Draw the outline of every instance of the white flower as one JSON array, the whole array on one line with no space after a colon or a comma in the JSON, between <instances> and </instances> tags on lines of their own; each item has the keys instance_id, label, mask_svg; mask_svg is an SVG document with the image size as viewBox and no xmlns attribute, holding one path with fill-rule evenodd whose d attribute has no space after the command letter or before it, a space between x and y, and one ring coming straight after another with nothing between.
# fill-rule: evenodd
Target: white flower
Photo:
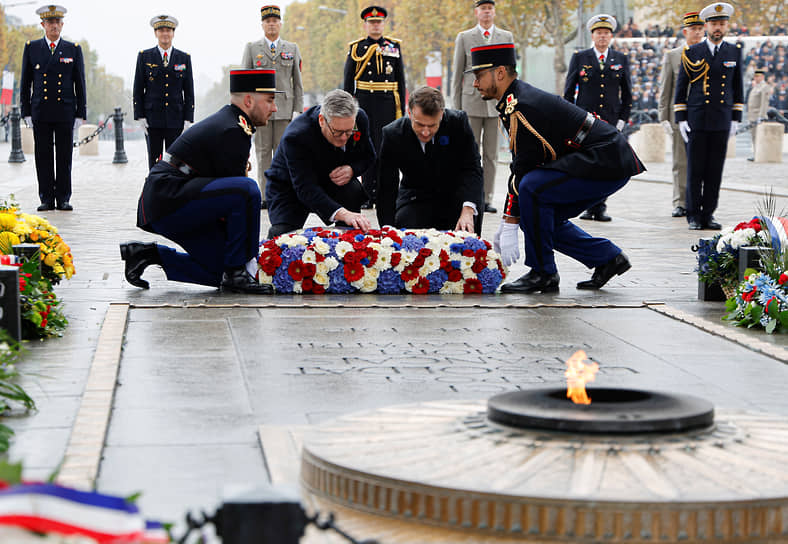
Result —
<instances>
[{"instance_id":1,"label":"white flower","mask_svg":"<svg viewBox=\"0 0 788 544\"><path fill-rule=\"evenodd\" d=\"M339 266L339 262L336 258L332 256L333 257L327 257L324 263L328 266L328 270L331 271L338 267Z\"/></svg>"},{"instance_id":2,"label":"white flower","mask_svg":"<svg viewBox=\"0 0 788 544\"><path fill-rule=\"evenodd\" d=\"M301 260L305 263L317 264L316 255L316 253L312 250L309 249L305 250Z\"/></svg>"},{"instance_id":3,"label":"white flower","mask_svg":"<svg viewBox=\"0 0 788 544\"><path fill-rule=\"evenodd\" d=\"M321 255L327 255L330 251L330 246L325 242L321 239L314 238L312 246L315 252Z\"/></svg>"},{"instance_id":4,"label":"white flower","mask_svg":"<svg viewBox=\"0 0 788 544\"><path fill-rule=\"evenodd\" d=\"M317 272L313 278L313 282L328 288L330 281L328 274L324 273ZM323 262L318 264L324 264Z\"/></svg>"},{"instance_id":5,"label":"white flower","mask_svg":"<svg viewBox=\"0 0 788 544\"><path fill-rule=\"evenodd\" d=\"M328 274L328 272L332 269L329 266L327 261L322 261L324 262L318 262L315 264L316 268L316 274Z\"/></svg>"},{"instance_id":6,"label":"white flower","mask_svg":"<svg viewBox=\"0 0 788 544\"><path fill-rule=\"evenodd\" d=\"M258 274L258 282L261 284L265 284L272 285L273 283L273 276L271 276L267 274L261 269L259 269Z\"/></svg>"},{"instance_id":7,"label":"white flower","mask_svg":"<svg viewBox=\"0 0 788 544\"><path fill-rule=\"evenodd\" d=\"M391 267L391 255L394 253L393 248L389 247L380 247L378 250L378 256L376 261L374 267L380 271L386 270Z\"/></svg>"},{"instance_id":8,"label":"white flower","mask_svg":"<svg viewBox=\"0 0 788 544\"><path fill-rule=\"evenodd\" d=\"M497 262L494 260L488 260L486 268L493 270L497 270L498 268Z\"/></svg>"},{"instance_id":9,"label":"white flower","mask_svg":"<svg viewBox=\"0 0 788 544\"><path fill-rule=\"evenodd\" d=\"M345 241L340 241L336 246L335 250L337 255L342 258L349 252L353 251L353 245Z\"/></svg>"},{"instance_id":10,"label":"white flower","mask_svg":"<svg viewBox=\"0 0 788 544\"><path fill-rule=\"evenodd\" d=\"M293 292L295 293L299 293L299 294L303 292L302 286L302 282L300 281L295 281L293 285Z\"/></svg>"},{"instance_id":11,"label":"white flower","mask_svg":"<svg viewBox=\"0 0 788 544\"><path fill-rule=\"evenodd\" d=\"M440 260L437 255L433 254L426 258L424 264L419 271L420 275L425 276L440 269Z\"/></svg>"},{"instance_id":12,"label":"white flower","mask_svg":"<svg viewBox=\"0 0 788 544\"><path fill-rule=\"evenodd\" d=\"M469 267L463 267L462 272L463 278L467 279L476 278L477 276L475 272Z\"/></svg>"},{"instance_id":13,"label":"white flower","mask_svg":"<svg viewBox=\"0 0 788 544\"><path fill-rule=\"evenodd\" d=\"M362 292L367 293L374 292L377 288L377 280L379 276L379 271L374 268L365 268L365 272L362 278L350 283Z\"/></svg>"},{"instance_id":14,"label":"white flower","mask_svg":"<svg viewBox=\"0 0 788 544\"><path fill-rule=\"evenodd\" d=\"M463 286L463 282L450 282L448 281L444 283L439 292L442 294L463 294L464 290Z\"/></svg>"}]
</instances>

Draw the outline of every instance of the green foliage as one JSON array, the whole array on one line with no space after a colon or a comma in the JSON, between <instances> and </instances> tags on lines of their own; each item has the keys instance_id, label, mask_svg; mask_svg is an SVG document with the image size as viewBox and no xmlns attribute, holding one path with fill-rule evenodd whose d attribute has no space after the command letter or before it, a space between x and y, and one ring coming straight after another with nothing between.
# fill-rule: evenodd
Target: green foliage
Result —
<instances>
[{"instance_id":1,"label":"green foliage","mask_svg":"<svg viewBox=\"0 0 788 544\"><path fill-rule=\"evenodd\" d=\"M9 485L17 485L22 483L22 474L23 466L21 462L15 463L10 463L6 460L0 458L0 482L3 482Z\"/></svg>"},{"instance_id":2,"label":"green foliage","mask_svg":"<svg viewBox=\"0 0 788 544\"><path fill-rule=\"evenodd\" d=\"M35 408L35 401L25 392L23 388L14 382L18 376L15 366L21 355L22 351L20 346L4 329L0 329L0 418L18 405L30 410ZM13 432L7 425L0 424L0 453L8 450ZM4 481L3 466L0 462L0 480Z\"/></svg>"},{"instance_id":3,"label":"green foliage","mask_svg":"<svg viewBox=\"0 0 788 544\"><path fill-rule=\"evenodd\" d=\"M42 275L40 268L40 261L36 257L21 265L19 274L20 280L20 297L22 320L22 329L23 337L27 339L40 339L62 335L68 323L62 309L62 304L53 291L51 281Z\"/></svg>"}]
</instances>

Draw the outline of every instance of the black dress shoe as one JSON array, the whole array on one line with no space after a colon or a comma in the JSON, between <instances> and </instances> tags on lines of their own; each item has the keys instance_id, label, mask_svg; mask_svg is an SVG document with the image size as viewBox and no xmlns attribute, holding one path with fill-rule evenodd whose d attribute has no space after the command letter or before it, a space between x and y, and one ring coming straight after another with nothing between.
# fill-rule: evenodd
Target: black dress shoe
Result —
<instances>
[{"instance_id":1,"label":"black dress shoe","mask_svg":"<svg viewBox=\"0 0 788 544\"><path fill-rule=\"evenodd\" d=\"M688 214L685 208L681 206L676 206L672 212L671 216L675 218L676 217L684 217Z\"/></svg>"},{"instance_id":2,"label":"black dress shoe","mask_svg":"<svg viewBox=\"0 0 788 544\"><path fill-rule=\"evenodd\" d=\"M631 268L631 263L622 251L612 260L602 265L595 267L594 271L590 280L582 281L577 284L578 289L596 290L601 288L615 275L621 275Z\"/></svg>"},{"instance_id":3,"label":"black dress shoe","mask_svg":"<svg viewBox=\"0 0 788 544\"><path fill-rule=\"evenodd\" d=\"M120 251L122 260L126 262L124 272L126 280L133 285L145 289L149 289L149 283L141 278L142 274L147 266L155 264L161 265L162 263L155 243L131 242L120 244Z\"/></svg>"},{"instance_id":4,"label":"black dress shoe","mask_svg":"<svg viewBox=\"0 0 788 544\"><path fill-rule=\"evenodd\" d=\"M702 230L703 228L702 224L698 221L694 220L690 220L689 222L688 220L688 226L689 230Z\"/></svg>"},{"instance_id":5,"label":"black dress shoe","mask_svg":"<svg viewBox=\"0 0 788 544\"><path fill-rule=\"evenodd\" d=\"M484 203L484 212L489 213L493 213L493 214L497 213L497 208L488 203Z\"/></svg>"},{"instance_id":6,"label":"black dress shoe","mask_svg":"<svg viewBox=\"0 0 788 544\"><path fill-rule=\"evenodd\" d=\"M266 200L262 200L261 207L263 210L268 208L268 204Z\"/></svg>"},{"instance_id":7,"label":"black dress shoe","mask_svg":"<svg viewBox=\"0 0 788 544\"><path fill-rule=\"evenodd\" d=\"M589 210L584 211L579 217L579 219L588 220L594 220L595 215L594 212L589 209Z\"/></svg>"},{"instance_id":8,"label":"black dress shoe","mask_svg":"<svg viewBox=\"0 0 788 544\"><path fill-rule=\"evenodd\" d=\"M273 287L270 285L258 283L247 271L245 267L227 269L223 274L222 280L220 286L220 290L225 292L267 295L273 294Z\"/></svg>"},{"instance_id":9,"label":"black dress shoe","mask_svg":"<svg viewBox=\"0 0 788 544\"><path fill-rule=\"evenodd\" d=\"M754 162L754 157L748 157L747 160L751 162Z\"/></svg>"},{"instance_id":10,"label":"black dress shoe","mask_svg":"<svg viewBox=\"0 0 788 544\"><path fill-rule=\"evenodd\" d=\"M501 286L501 293L528 293L539 292L544 293L555 292L559 290L560 277L558 273L550 274L543 274L532 270L515 281Z\"/></svg>"},{"instance_id":11,"label":"black dress shoe","mask_svg":"<svg viewBox=\"0 0 788 544\"><path fill-rule=\"evenodd\" d=\"M37 207L37 211L50 211L55 209L55 205L53 204L42 203L42 204Z\"/></svg>"},{"instance_id":12,"label":"black dress shoe","mask_svg":"<svg viewBox=\"0 0 788 544\"><path fill-rule=\"evenodd\" d=\"M57 205L57 209L61 211L73 211L73 206L68 202L70 201L65 201L63 202L62 202Z\"/></svg>"},{"instance_id":13,"label":"black dress shoe","mask_svg":"<svg viewBox=\"0 0 788 544\"><path fill-rule=\"evenodd\" d=\"M604 222L608 222L612 220L611 216L608 215L605 210L602 210L594 212L594 220Z\"/></svg>"},{"instance_id":14,"label":"black dress shoe","mask_svg":"<svg viewBox=\"0 0 788 544\"><path fill-rule=\"evenodd\" d=\"M719 222L718 222L712 217L711 217L703 223L703 227L704 229L713 230L721 230L722 226Z\"/></svg>"}]
</instances>

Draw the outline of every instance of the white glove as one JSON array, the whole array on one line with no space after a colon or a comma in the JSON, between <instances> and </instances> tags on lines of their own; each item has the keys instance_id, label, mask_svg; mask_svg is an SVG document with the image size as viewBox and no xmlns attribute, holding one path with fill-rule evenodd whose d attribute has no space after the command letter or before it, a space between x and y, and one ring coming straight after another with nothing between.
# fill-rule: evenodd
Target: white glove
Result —
<instances>
[{"instance_id":1,"label":"white glove","mask_svg":"<svg viewBox=\"0 0 788 544\"><path fill-rule=\"evenodd\" d=\"M183 127L183 131L187 130L193 123L185 119Z\"/></svg>"},{"instance_id":2,"label":"white glove","mask_svg":"<svg viewBox=\"0 0 788 544\"><path fill-rule=\"evenodd\" d=\"M146 118L140 118L138 121L140 125L145 133L146 135L148 132L148 123Z\"/></svg>"},{"instance_id":3,"label":"white glove","mask_svg":"<svg viewBox=\"0 0 788 544\"><path fill-rule=\"evenodd\" d=\"M32 127L32 118L31 116L27 116L23 119L24 121L26 126L28 127Z\"/></svg>"},{"instance_id":4,"label":"white glove","mask_svg":"<svg viewBox=\"0 0 788 544\"><path fill-rule=\"evenodd\" d=\"M667 136L672 136L673 132L672 126L670 122L671 121L665 120L661 122L661 124Z\"/></svg>"},{"instance_id":5,"label":"white glove","mask_svg":"<svg viewBox=\"0 0 788 544\"><path fill-rule=\"evenodd\" d=\"M616 123L616 128L619 132L623 129L625 125L625 121L623 119L619 119Z\"/></svg>"},{"instance_id":6,"label":"white glove","mask_svg":"<svg viewBox=\"0 0 788 544\"><path fill-rule=\"evenodd\" d=\"M75 118L74 121L73 128L76 129L83 124L84 120L80 118Z\"/></svg>"},{"instance_id":7,"label":"white glove","mask_svg":"<svg viewBox=\"0 0 788 544\"><path fill-rule=\"evenodd\" d=\"M291 120L295 120L300 114L300 112L294 111L292 114Z\"/></svg>"},{"instance_id":8,"label":"white glove","mask_svg":"<svg viewBox=\"0 0 788 544\"><path fill-rule=\"evenodd\" d=\"M679 130L685 143L689 142L688 141L689 134L691 131L687 121L679 121Z\"/></svg>"},{"instance_id":9,"label":"white glove","mask_svg":"<svg viewBox=\"0 0 788 544\"><path fill-rule=\"evenodd\" d=\"M733 137L735 136L739 126L739 122L735 121L731 121L730 131L729 133L729 137Z\"/></svg>"},{"instance_id":10,"label":"white glove","mask_svg":"<svg viewBox=\"0 0 788 544\"><path fill-rule=\"evenodd\" d=\"M499 227L499 237L496 233L499 243L498 251L505 266L509 266L518 261L520 257L519 242L519 224L507 223L502 221Z\"/></svg>"}]
</instances>

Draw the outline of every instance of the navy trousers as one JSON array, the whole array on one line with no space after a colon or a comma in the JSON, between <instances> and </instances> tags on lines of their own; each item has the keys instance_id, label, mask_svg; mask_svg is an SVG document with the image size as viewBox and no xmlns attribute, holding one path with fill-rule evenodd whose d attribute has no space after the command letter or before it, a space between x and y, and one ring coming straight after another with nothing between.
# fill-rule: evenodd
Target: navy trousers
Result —
<instances>
[{"instance_id":1,"label":"navy trousers","mask_svg":"<svg viewBox=\"0 0 788 544\"><path fill-rule=\"evenodd\" d=\"M204 187L198 197L173 213L151 224L154 231L180 245L186 253L157 243L163 268L169 280L219 287L225 269L243 266L259 253L259 241L261 196L257 181L244 177L217 178Z\"/></svg>"},{"instance_id":2,"label":"navy trousers","mask_svg":"<svg viewBox=\"0 0 788 544\"><path fill-rule=\"evenodd\" d=\"M37 175L40 203L50 205L61 204L69 201L72 193L71 175L73 143L73 120L54 123L39 120L33 123L33 129L35 148L35 165Z\"/></svg>"},{"instance_id":3,"label":"navy trousers","mask_svg":"<svg viewBox=\"0 0 788 544\"><path fill-rule=\"evenodd\" d=\"M687 222L695 221L704 224L710 220L717 207L729 135L729 131L714 131L692 130L689 134L687 149L687 190L686 194L687 216Z\"/></svg>"},{"instance_id":4,"label":"navy trousers","mask_svg":"<svg viewBox=\"0 0 788 544\"><path fill-rule=\"evenodd\" d=\"M621 253L621 249L605 238L593 237L568 220L616 192L628 182L629 178L612 181L600 181L574 177L559 171L544 169L535 169L526 174L519 182L520 226L524 233L526 265L538 272L552 274L557 272L554 256L556 250L592 268L608 262Z\"/></svg>"},{"instance_id":5,"label":"navy trousers","mask_svg":"<svg viewBox=\"0 0 788 544\"><path fill-rule=\"evenodd\" d=\"M183 131L182 127L177 129L157 128L149 127L146 136L146 141L148 149L148 154L149 170L159 160L162 154L163 150L168 149L171 145Z\"/></svg>"}]
</instances>

